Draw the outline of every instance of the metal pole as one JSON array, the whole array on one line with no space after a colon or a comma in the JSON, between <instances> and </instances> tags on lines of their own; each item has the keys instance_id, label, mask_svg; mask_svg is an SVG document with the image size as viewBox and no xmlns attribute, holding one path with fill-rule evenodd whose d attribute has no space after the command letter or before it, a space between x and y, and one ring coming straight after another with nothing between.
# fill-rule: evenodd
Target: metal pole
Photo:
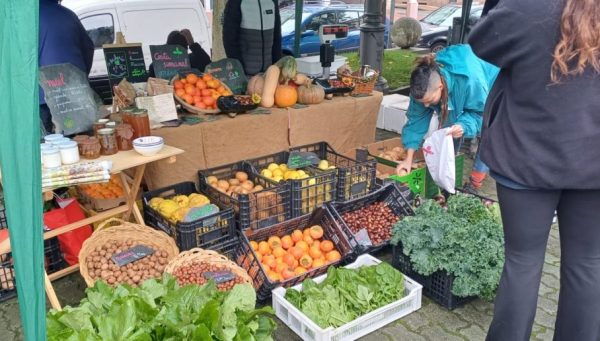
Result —
<instances>
[{"instance_id":1,"label":"metal pole","mask_svg":"<svg viewBox=\"0 0 600 341\"><path fill-rule=\"evenodd\" d=\"M295 20L294 43L294 56L299 58L300 54L301 29L302 20L303 4L303 0L296 0L295 7Z\"/></svg>"},{"instance_id":2,"label":"metal pole","mask_svg":"<svg viewBox=\"0 0 600 341\"><path fill-rule=\"evenodd\" d=\"M387 42L387 48L391 48L392 44L391 37L391 32L395 17L395 0L391 0L390 3L390 11L389 20L387 26L388 35Z\"/></svg>"},{"instance_id":3,"label":"metal pole","mask_svg":"<svg viewBox=\"0 0 600 341\"><path fill-rule=\"evenodd\" d=\"M462 6L461 22L460 33L459 43L465 43L466 39L466 35L468 26L468 23L472 6L472 0L464 0Z\"/></svg>"},{"instance_id":4,"label":"metal pole","mask_svg":"<svg viewBox=\"0 0 600 341\"><path fill-rule=\"evenodd\" d=\"M385 16L385 0L365 0L365 7L364 21L360 28L360 57L361 65L368 65L379 72L380 76L375 86L377 90L387 93L389 89L387 82L381 75L383 62L384 40L385 25L382 23Z\"/></svg>"}]
</instances>

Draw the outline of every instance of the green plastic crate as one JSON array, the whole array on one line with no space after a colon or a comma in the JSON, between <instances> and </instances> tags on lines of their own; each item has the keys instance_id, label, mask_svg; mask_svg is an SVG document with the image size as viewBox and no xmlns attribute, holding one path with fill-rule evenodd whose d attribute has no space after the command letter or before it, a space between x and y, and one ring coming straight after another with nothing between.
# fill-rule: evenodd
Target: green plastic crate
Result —
<instances>
[{"instance_id":1,"label":"green plastic crate","mask_svg":"<svg viewBox=\"0 0 600 341\"><path fill-rule=\"evenodd\" d=\"M425 167L413 170L411 173L405 176L392 175L385 179L392 180L401 184L406 184L413 194L423 196L425 193L425 186L426 168ZM397 165L396 163L388 160L384 160L387 162L381 162L377 164L377 168L380 172L389 174L393 174Z\"/></svg>"},{"instance_id":2,"label":"green plastic crate","mask_svg":"<svg viewBox=\"0 0 600 341\"><path fill-rule=\"evenodd\" d=\"M455 187L460 188L464 187L463 186L464 162L465 154L458 154L455 159ZM425 187L424 196L427 198L432 198L439 193L440 189L437 185L433 180L429 171L427 169L425 179Z\"/></svg>"}]
</instances>

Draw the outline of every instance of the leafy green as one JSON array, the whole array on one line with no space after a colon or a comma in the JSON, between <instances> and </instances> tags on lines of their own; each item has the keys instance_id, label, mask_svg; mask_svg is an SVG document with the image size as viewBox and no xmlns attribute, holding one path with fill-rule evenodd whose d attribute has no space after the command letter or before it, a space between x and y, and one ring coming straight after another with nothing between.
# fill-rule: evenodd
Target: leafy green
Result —
<instances>
[{"instance_id":1,"label":"leafy green","mask_svg":"<svg viewBox=\"0 0 600 341\"><path fill-rule=\"evenodd\" d=\"M484 204L480 199L466 195L455 195L448 198L446 210L433 200L425 201L415 212L416 216L406 217L394 226L391 244L397 245L401 243L404 254L410 257L414 271L424 275L429 275L442 269L455 276L452 291L456 296L478 296L490 300L494 297L504 262L503 246L504 242L499 208L497 203Z\"/></svg>"},{"instance_id":2,"label":"leafy green","mask_svg":"<svg viewBox=\"0 0 600 341\"><path fill-rule=\"evenodd\" d=\"M48 340L90 341L111 340L145 341L162 340L240 340L270 341L276 325L272 318L273 313L271 308L254 309L256 302L256 295L251 285L237 285L229 292L218 292L214 281L202 286L193 285L179 287L175 279L166 273L162 280L148 280L137 288L123 285L113 288L101 281L96 282L95 286L86 290L87 297L83 299L78 307L67 307L62 311L50 311L47 316L47 328Z\"/></svg>"},{"instance_id":3,"label":"leafy green","mask_svg":"<svg viewBox=\"0 0 600 341\"><path fill-rule=\"evenodd\" d=\"M311 279L307 279L303 282L302 291L287 289L285 297L289 302L298 308L308 317L323 329L330 326L339 327L369 312L398 300L404 296L404 279L402 274L387 263L383 262L374 266L365 266L355 269L329 267L326 280L318 284Z\"/></svg>"}]
</instances>

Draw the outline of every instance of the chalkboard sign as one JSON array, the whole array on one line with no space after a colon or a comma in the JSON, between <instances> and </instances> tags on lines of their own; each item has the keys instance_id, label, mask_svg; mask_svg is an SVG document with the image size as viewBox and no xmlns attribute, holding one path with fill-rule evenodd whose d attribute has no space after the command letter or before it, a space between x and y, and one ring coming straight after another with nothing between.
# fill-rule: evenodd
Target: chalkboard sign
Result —
<instances>
[{"instance_id":1,"label":"chalkboard sign","mask_svg":"<svg viewBox=\"0 0 600 341\"><path fill-rule=\"evenodd\" d=\"M150 48L153 68L156 77L164 79L170 80L177 74L179 70L190 68L190 63L187 51L187 49L179 45L151 45Z\"/></svg>"},{"instance_id":2,"label":"chalkboard sign","mask_svg":"<svg viewBox=\"0 0 600 341\"><path fill-rule=\"evenodd\" d=\"M58 131L66 135L74 134L87 131L91 129L98 115L98 108L94 98L94 91L90 88L87 76L84 72L71 64L57 64L41 67L39 70L39 83L44 92L46 103L50 110L52 116L52 120Z\"/></svg>"},{"instance_id":3,"label":"chalkboard sign","mask_svg":"<svg viewBox=\"0 0 600 341\"><path fill-rule=\"evenodd\" d=\"M103 49L111 88L119 83L122 79L126 78L131 83L135 83L146 82L148 77L141 44L109 44L103 45Z\"/></svg>"},{"instance_id":4,"label":"chalkboard sign","mask_svg":"<svg viewBox=\"0 0 600 341\"><path fill-rule=\"evenodd\" d=\"M134 247L114 255L111 258L116 265L120 267L128 264L151 255L155 252L153 249L144 245L136 245Z\"/></svg>"},{"instance_id":5,"label":"chalkboard sign","mask_svg":"<svg viewBox=\"0 0 600 341\"><path fill-rule=\"evenodd\" d=\"M307 152L291 151L288 160L287 164L288 168L293 169L301 168L316 165L318 165L321 160L319 158L315 153L311 152Z\"/></svg>"},{"instance_id":6,"label":"chalkboard sign","mask_svg":"<svg viewBox=\"0 0 600 341\"><path fill-rule=\"evenodd\" d=\"M241 63L237 59L228 58L206 65L205 72L212 74L216 78L228 86L234 94L244 94L246 90L248 82Z\"/></svg>"}]
</instances>

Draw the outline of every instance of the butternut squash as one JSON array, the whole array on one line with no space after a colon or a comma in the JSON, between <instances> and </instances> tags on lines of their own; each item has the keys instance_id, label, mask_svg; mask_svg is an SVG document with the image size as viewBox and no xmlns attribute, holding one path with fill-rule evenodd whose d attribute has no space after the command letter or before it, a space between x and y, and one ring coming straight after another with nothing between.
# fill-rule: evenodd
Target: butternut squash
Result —
<instances>
[{"instance_id":1,"label":"butternut squash","mask_svg":"<svg viewBox=\"0 0 600 341\"><path fill-rule=\"evenodd\" d=\"M261 100L261 106L268 108L272 107L274 104L274 97L276 89L278 84L280 73L281 72L278 66L274 65L270 65L267 69L265 73L265 78Z\"/></svg>"}]
</instances>

